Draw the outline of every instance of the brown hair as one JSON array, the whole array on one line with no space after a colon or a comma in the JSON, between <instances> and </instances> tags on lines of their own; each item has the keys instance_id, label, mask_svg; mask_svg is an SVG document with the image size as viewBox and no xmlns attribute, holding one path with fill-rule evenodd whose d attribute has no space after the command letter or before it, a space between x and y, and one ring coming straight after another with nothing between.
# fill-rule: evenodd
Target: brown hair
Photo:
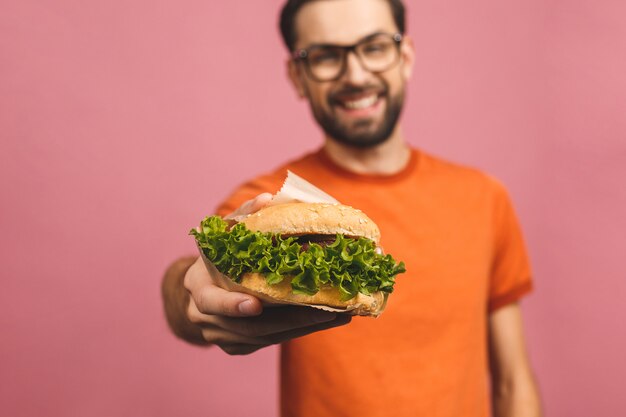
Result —
<instances>
[{"instance_id":1,"label":"brown hair","mask_svg":"<svg viewBox=\"0 0 626 417\"><path fill-rule=\"evenodd\" d=\"M285 44L289 51L293 51L296 43L295 17L302 6L313 1L320 1L318 0L288 0L283 7L280 16L279 26ZM401 0L386 0L390 6L396 26L401 34L404 34L405 30L405 7Z\"/></svg>"}]
</instances>

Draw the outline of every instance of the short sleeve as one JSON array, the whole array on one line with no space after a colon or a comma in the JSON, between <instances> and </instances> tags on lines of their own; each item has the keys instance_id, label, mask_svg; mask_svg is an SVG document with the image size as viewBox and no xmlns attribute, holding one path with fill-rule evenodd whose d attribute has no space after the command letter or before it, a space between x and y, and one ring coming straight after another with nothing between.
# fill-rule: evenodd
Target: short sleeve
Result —
<instances>
[{"instance_id":1,"label":"short sleeve","mask_svg":"<svg viewBox=\"0 0 626 417\"><path fill-rule=\"evenodd\" d=\"M517 301L532 290L533 286L530 263L519 223L509 196L503 186L497 183L494 201L494 249L490 281L488 308L490 312L509 304Z\"/></svg>"}]
</instances>

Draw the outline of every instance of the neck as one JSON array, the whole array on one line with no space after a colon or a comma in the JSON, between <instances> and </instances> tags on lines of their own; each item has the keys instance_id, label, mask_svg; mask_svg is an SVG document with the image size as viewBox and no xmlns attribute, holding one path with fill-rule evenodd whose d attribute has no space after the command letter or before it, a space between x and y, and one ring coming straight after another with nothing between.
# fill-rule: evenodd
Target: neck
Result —
<instances>
[{"instance_id":1,"label":"neck","mask_svg":"<svg viewBox=\"0 0 626 417\"><path fill-rule=\"evenodd\" d=\"M343 168L349 171L360 174L376 174L391 175L401 171L407 164L410 158L410 150L403 138L400 127L396 127L389 139L375 147L362 149L352 147L342 144L327 136L325 139L324 149L333 162Z\"/></svg>"}]
</instances>

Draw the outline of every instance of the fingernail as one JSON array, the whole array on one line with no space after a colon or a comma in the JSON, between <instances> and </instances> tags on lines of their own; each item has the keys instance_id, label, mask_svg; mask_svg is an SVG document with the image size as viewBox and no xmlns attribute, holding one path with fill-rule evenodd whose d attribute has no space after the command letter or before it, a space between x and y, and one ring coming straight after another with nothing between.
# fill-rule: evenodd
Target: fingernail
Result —
<instances>
[{"instance_id":1,"label":"fingernail","mask_svg":"<svg viewBox=\"0 0 626 417\"><path fill-rule=\"evenodd\" d=\"M251 300L246 300L238 304L238 309L241 314L248 315L252 315L256 313L256 310Z\"/></svg>"},{"instance_id":2,"label":"fingernail","mask_svg":"<svg viewBox=\"0 0 626 417\"><path fill-rule=\"evenodd\" d=\"M319 323L326 322L330 321L336 318L337 314L332 312L329 312L321 310L317 310L312 313L312 318L315 322Z\"/></svg>"}]
</instances>

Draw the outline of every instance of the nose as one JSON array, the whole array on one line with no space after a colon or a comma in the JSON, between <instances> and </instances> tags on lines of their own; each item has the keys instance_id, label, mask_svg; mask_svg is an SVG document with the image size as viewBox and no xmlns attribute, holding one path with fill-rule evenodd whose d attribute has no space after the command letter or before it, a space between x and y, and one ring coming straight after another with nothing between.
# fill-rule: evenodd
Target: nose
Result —
<instances>
[{"instance_id":1,"label":"nose","mask_svg":"<svg viewBox=\"0 0 626 417\"><path fill-rule=\"evenodd\" d=\"M351 84L358 85L364 84L367 80L370 75L370 72L364 68L361 62L354 51L349 51L346 57L346 64L345 72L343 78Z\"/></svg>"}]
</instances>

